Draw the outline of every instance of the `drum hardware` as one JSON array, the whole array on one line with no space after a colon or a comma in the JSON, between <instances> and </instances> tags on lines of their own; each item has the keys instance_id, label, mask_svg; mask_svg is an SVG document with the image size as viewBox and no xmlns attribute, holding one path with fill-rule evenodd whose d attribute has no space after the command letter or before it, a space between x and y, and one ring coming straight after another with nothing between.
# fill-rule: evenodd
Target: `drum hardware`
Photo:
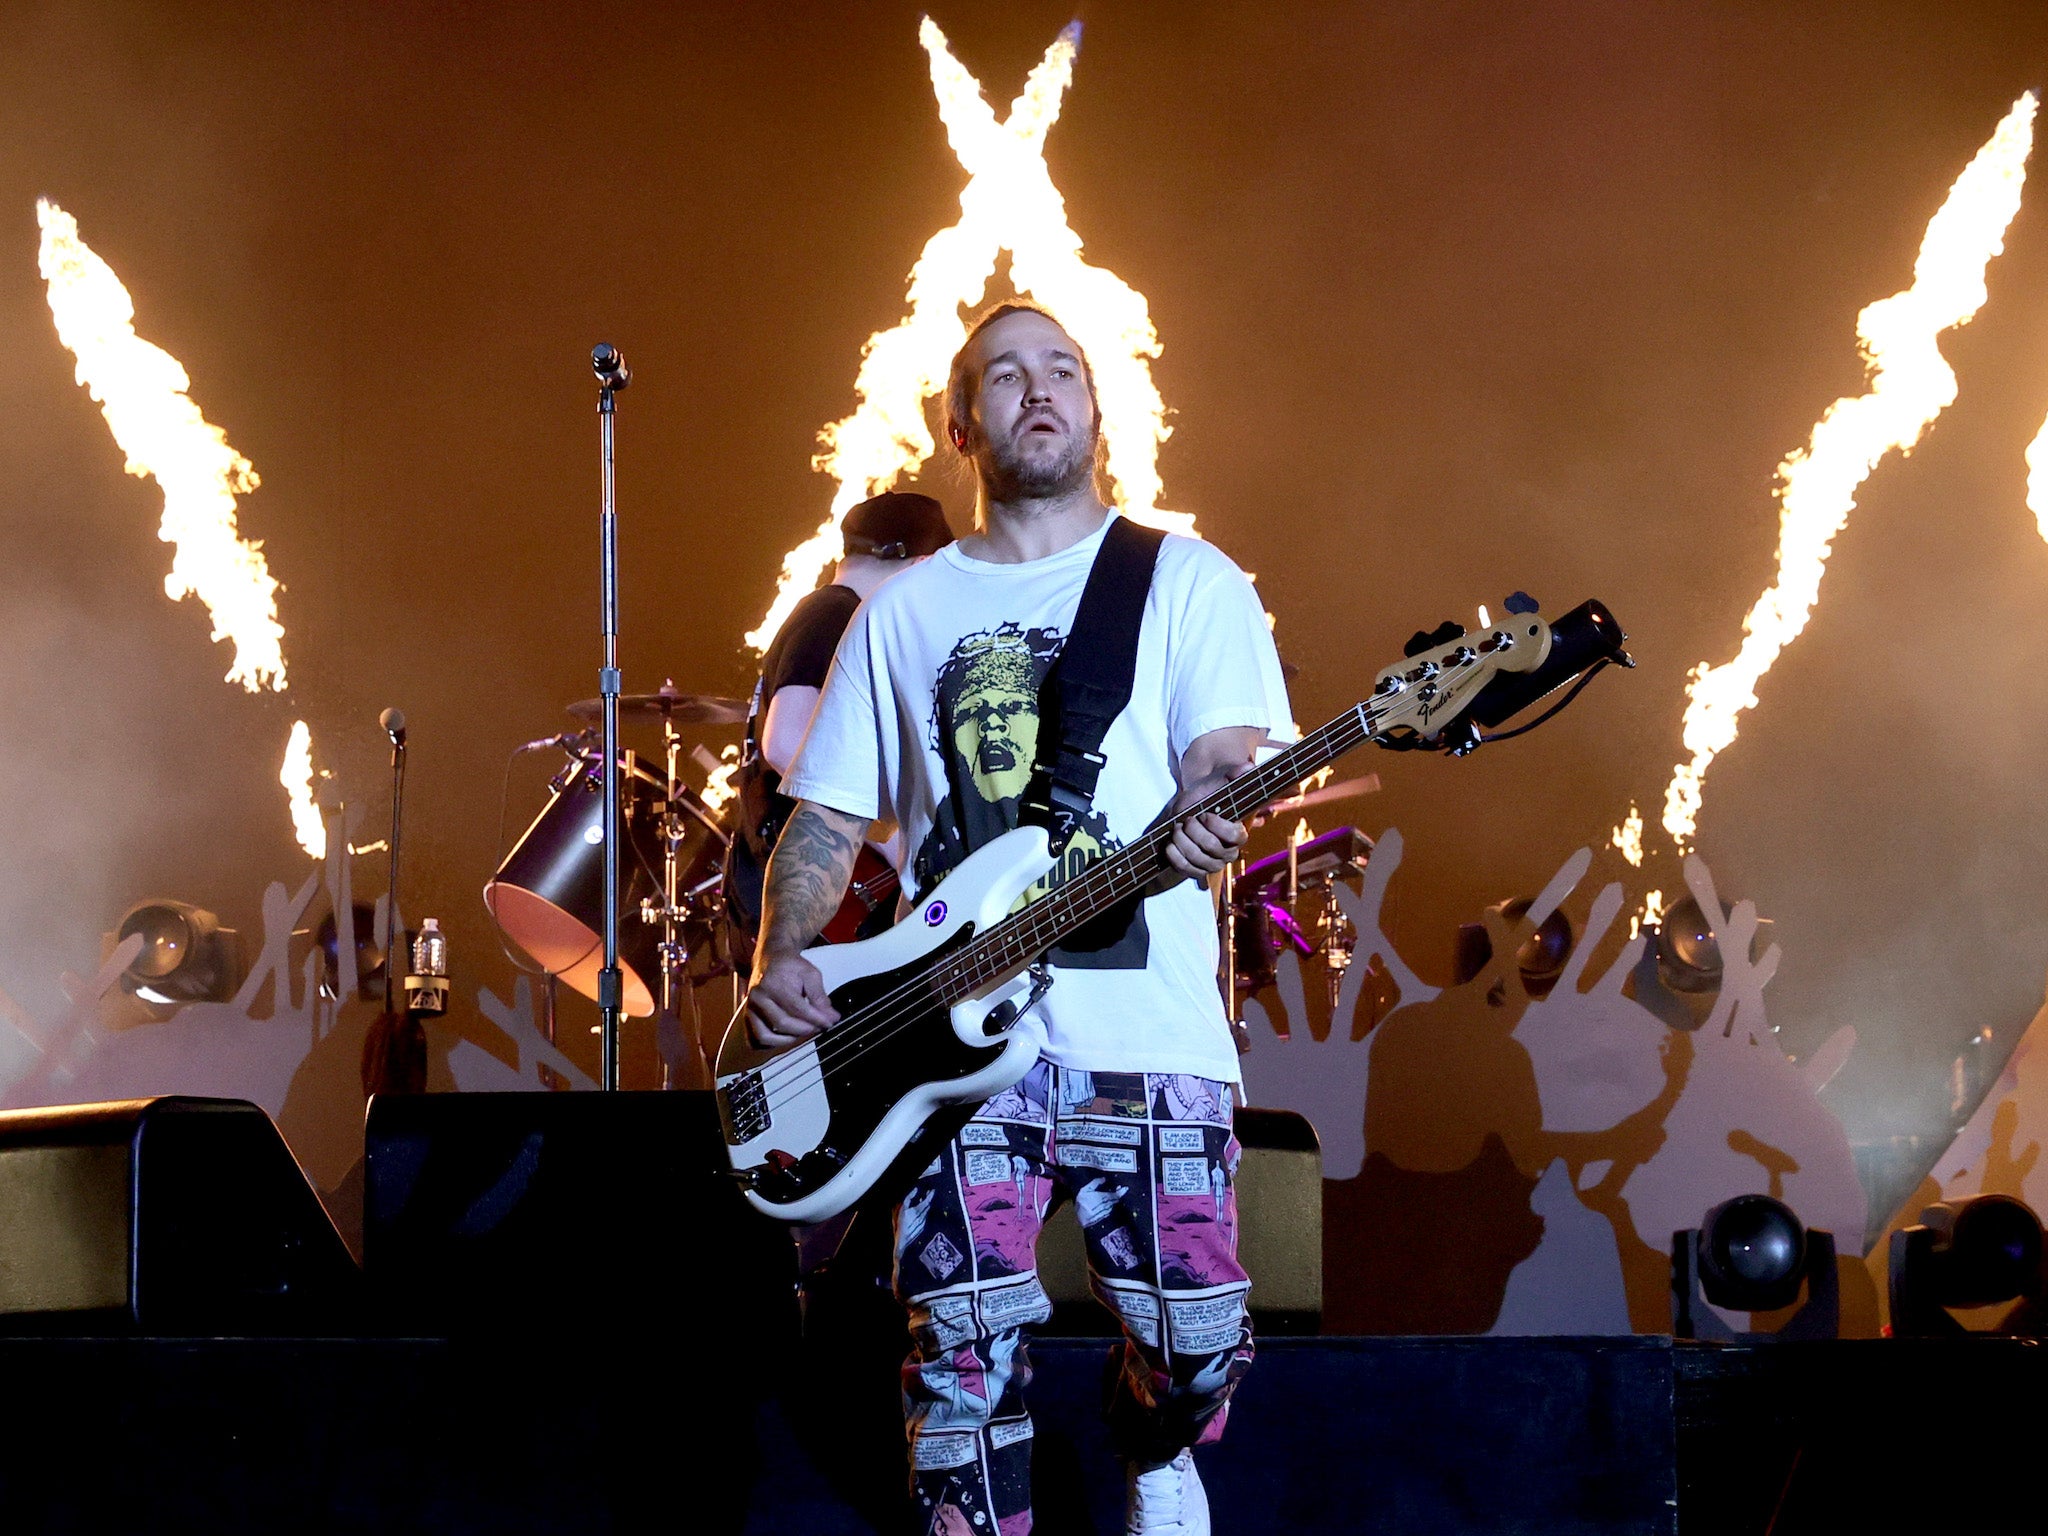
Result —
<instances>
[{"instance_id":1,"label":"drum hardware","mask_svg":"<svg viewBox=\"0 0 2048 1536\"><path fill-rule=\"evenodd\" d=\"M681 780L682 743L676 724L691 717L673 709L661 714L667 777L663 827L663 876L660 900L646 899L640 904L643 924L660 926L661 1007L657 1023L664 1089L711 1087L712 1081L694 989L681 987L693 954L686 937L694 930L714 947L723 926L719 888L728 836L699 794ZM689 873L693 876L686 890L683 852L693 821L707 836ZM686 989L691 1009L691 1028L683 1030L678 1001ZM703 698L676 694L672 678L654 698ZM709 876L702 873L705 854L712 855Z\"/></svg>"},{"instance_id":2,"label":"drum hardware","mask_svg":"<svg viewBox=\"0 0 2048 1536\"><path fill-rule=\"evenodd\" d=\"M657 692L649 694L621 695L617 698L619 720L628 723L724 725L744 724L748 711L747 701L713 695L682 693L669 678ZM567 712L581 719L600 718L604 701L601 697L576 701L567 707Z\"/></svg>"},{"instance_id":3,"label":"drum hardware","mask_svg":"<svg viewBox=\"0 0 2048 1536\"><path fill-rule=\"evenodd\" d=\"M1323 887L1324 898L1318 921L1319 948L1324 958L1325 976L1330 1006L1335 1009L1345 976L1353 959L1357 941L1355 927L1339 905L1337 881L1331 880Z\"/></svg>"},{"instance_id":4,"label":"drum hardware","mask_svg":"<svg viewBox=\"0 0 2048 1536\"><path fill-rule=\"evenodd\" d=\"M722 867L728 839L716 816L682 774L692 755L677 726L693 723L692 709L676 708L663 715L663 759L643 758L629 749L620 754L622 857L619 944L623 1012L627 1017L653 1017L665 1088L708 1085L695 989L732 969L723 923ZM594 1000L598 998L603 828L601 757L582 737L563 738L564 766L548 783L549 800L486 885L485 900L502 933L537 963L544 981L544 1033L553 1041L557 981ZM670 681L661 694L628 698L700 701L710 696L682 694Z\"/></svg>"},{"instance_id":5,"label":"drum hardware","mask_svg":"<svg viewBox=\"0 0 2048 1536\"><path fill-rule=\"evenodd\" d=\"M1225 1011L1240 1052L1249 1049L1249 1034L1242 1017L1243 1001L1276 981L1279 955L1291 948L1305 961L1321 958L1330 1005L1335 1006L1356 951L1356 930L1339 902L1339 882L1356 880L1368 863L1374 843L1366 834L1348 825L1320 835L1238 869L1235 865L1226 868L1219 913ZM1316 897L1315 914L1307 926L1296 914L1302 896ZM1333 784L1327 788L1353 794L1371 791Z\"/></svg>"}]
</instances>

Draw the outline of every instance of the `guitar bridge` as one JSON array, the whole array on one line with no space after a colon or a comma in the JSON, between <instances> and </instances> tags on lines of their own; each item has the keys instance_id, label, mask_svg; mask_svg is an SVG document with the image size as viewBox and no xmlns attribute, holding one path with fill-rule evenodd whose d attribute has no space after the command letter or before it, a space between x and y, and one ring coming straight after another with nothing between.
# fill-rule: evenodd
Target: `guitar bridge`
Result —
<instances>
[{"instance_id":1,"label":"guitar bridge","mask_svg":"<svg viewBox=\"0 0 2048 1536\"><path fill-rule=\"evenodd\" d=\"M758 1072L750 1071L738 1076L717 1090L717 1100L729 1144L738 1145L752 1141L770 1128L773 1120Z\"/></svg>"}]
</instances>

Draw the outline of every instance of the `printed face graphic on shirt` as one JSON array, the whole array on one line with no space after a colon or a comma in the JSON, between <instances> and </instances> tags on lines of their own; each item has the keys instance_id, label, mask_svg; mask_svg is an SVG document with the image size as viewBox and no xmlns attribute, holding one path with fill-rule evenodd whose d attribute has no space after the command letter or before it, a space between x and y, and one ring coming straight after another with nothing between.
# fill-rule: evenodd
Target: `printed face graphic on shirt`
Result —
<instances>
[{"instance_id":1,"label":"printed face graphic on shirt","mask_svg":"<svg viewBox=\"0 0 2048 1536\"><path fill-rule=\"evenodd\" d=\"M1020 805L1035 770L1039 747L1039 694L1064 638L1055 630L1005 623L960 638L938 670L928 741L946 765L946 786L929 833L914 856L913 871L920 898L970 853L1018 825ZM1134 914L1120 913L1052 953L1055 963L1073 968L1140 969L1150 948L1141 907ZM1079 819L1052 869L1026 892L1020 905L1038 898L1121 846L1098 810Z\"/></svg>"},{"instance_id":2,"label":"printed face graphic on shirt","mask_svg":"<svg viewBox=\"0 0 2048 1536\"><path fill-rule=\"evenodd\" d=\"M1020 634L999 632L961 658L957 696L952 709L952 741L957 758L969 767L971 784L982 798L992 803L1019 798L1027 786L1037 754L1037 693L1040 680L1027 639Z\"/></svg>"}]
</instances>

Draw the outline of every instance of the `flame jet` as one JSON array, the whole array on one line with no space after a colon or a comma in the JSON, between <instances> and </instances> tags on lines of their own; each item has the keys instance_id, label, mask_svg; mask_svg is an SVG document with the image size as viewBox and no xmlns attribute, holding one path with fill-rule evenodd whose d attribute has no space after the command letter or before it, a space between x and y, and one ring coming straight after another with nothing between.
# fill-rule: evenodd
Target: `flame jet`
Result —
<instances>
[{"instance_id":1,"label":"flame jet","mask_svg":"<svg viewBox=\"0 0 2048 1536\"><path fill-rule=\"evenodd\" d=\"M314 770L312 761L310 730L304 721L296 721L292 727L278 781L286 791L295 836L303 850L314 860L324 860L327 848L326 829L322 813L313 793Z\"/></svg>"},{"instance_id":2,"label":"flame jet","mask_svg":"<svg viewBox=\"0 0 2048 1536\"><path fill-rule=\"evenodd\" d=\"M2048 419L2044 419L2043 425L2027 449L2026 460L2029 470L2027 498L2028 506L2036 515L2038 527L2044 540L2048 542Z\"/></svg>"},{"instance_id":3,"label":"flame jet","mask_svg":"<svg viewBox=\"0 0 2048 1536\"><path fill-rule=\"evenodd\" d=\"M776 597L760 625L744 637L749 648L764 652L792 608L843 550L838 524L851 507L920 467L935 450L923 403L943 389L950 362L966 336L960 310L980 304L1002 253L1010 253L1012 285L1055 313L1087 353L1095 375L1114 499L1119 508L1141 522L1191 533L1193 517L1161 509L1157 450L1170 431L1149 364L1162 350L1144 298L1114 273L1086 262L1044 158L1044 145L1070 83L1082 31L1078 21L1063 28L999 123L978 82L956 59L942 30L926 16L919 31L948 142L970 180L960 195L961 218L929 238L909 277L909 314L893 328L869 336L856 382L858 409L823 429L814 466L839 482L828 517L815 533L785 557Z\"/></svg>"},{"instance_id":4,"label":"flame jet","mask_svg":"<svg viewBox=\"0 0 2048 1536\"><path fill-rule=\"evenodd\" d=\"M75 218L51 201L38 200L39 264L60 342L76 356L76 379L99 404L130 475L156 480L165 498L158 536L176 550L164 589L174 602L196 594L213 620L212 640L230 640L235 653L224 680L252 692L287 690L287 672L276 600L278 588L259 543L239 536L235 499L260 485L255 468L202 413L187 392L191 379L177 359L135 333L133 299L110 266L82 241ZM297 840L311 857L324 857L325 831L312 800L311 734L303 721L294 724L280 777L290 796Z\"/></svg>"},{"instance_id":5,"label":"flame jet","mask_svg":"<svg viewBox=\"0 0 2048 1536\"><path fill-rule=\"evenodd\" d=\"M1940 333L1969 321L1986 300L1985 269L2003 248L2004 236L2020 202L2038 100L2031 90L2021 96L1959 177L1925 231L1910 288L1868 305L1858 316L1857 334L1869 381L1867 393L1834 401L1815 427L1805 449L1795 449L1779 466L1781 515L1777 577L1744 618L1744 638L1735 659L1716 667L1702 662L1692 671L1682 737L1691 760L1677 766L1667 789L1662 825L1682 851L1696 831L1707 767L1737 738L1739 714L1757 704L1755 686L1809 621L1832 540L1844 527L1861 484L1891 450L1908 451L1957 394L1957 379L1937 346Z\"/></svg>"},{"instance_id":6,"label":"flame jet","mask_svg":"<svg viewBox=\"0 0 2048 1536\"><path fill-rule=\"evenodd\" d=\"M287 680L276 602L277 585L259 545L239 537L235 498L261 483L252 464L232 447L187 394L191 379L177 359L135 333L132 299L110 266L82 241L74 218L52 202L39 199L40 265L59 339L77 358L76 379L98 403L132 476L155 479L166 498L158 536L176 549L164 589L172 600L198 595L214 621L213 640L231 640L235 655L225 679L250 691L285 691Z\"/></svg>"}]
</instances>

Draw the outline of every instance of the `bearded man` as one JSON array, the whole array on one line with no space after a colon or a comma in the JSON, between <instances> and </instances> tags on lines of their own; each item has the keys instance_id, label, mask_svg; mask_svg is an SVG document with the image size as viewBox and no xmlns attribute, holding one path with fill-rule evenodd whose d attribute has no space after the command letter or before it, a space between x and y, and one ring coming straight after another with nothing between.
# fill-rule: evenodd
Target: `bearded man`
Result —
<instances>
[{"instance_id":1,"label":"bearded man","mask_svg":"<svg viewBox=\"0 0 2048 1536\"><path fill-rule=\"evenodd\" d=\"M1098 944L1051 951L1053 983L1040 1005L1048 1044L1024 1081L985 1104L917 1180L895 1215L895 1286L911 1317L913 1350L902 1376L920 1529L1018 1536L1030 1529L1026 1330L1052 1312L1032 1265L1037 1232L1056 1199L1076 1202L1095 1290L1125 1331L1110 1413L1113 1438L1128 1462L1128 1532L1191 1536L1211 1528L1190 1448L1222 1434L1229 1398L1253 1358L1235 1217L1237 1061L1216 986L1216 927L1205 884L1237 854L1245 829L1208 814L1178 824L1156 879L1130 923ZM977 476L976 531L875 592L848 628L785 790L799 800L771 860L747 1016L755 1044L775 1050L829 1031L838 1017L804 949L832 915L869 823L888 816L902 828L904 885L922 895L965 856L1015 825L1039 754L1038 691L1074 622L1084 585L1114 517L1097 490L1098 408L1081 347L1044 311L1004 304L979 319L954 362L945 402L947 436ZM1167 536L1159 548L1138 634L1132 696L1104 739L1098 785L1045 889L1143 834L1167 808L1189 807L1250 766L1260 745L1290 730L1291 713L1263 611L1244 573L1206 542Z\"/></svg>"}]
</instances>

